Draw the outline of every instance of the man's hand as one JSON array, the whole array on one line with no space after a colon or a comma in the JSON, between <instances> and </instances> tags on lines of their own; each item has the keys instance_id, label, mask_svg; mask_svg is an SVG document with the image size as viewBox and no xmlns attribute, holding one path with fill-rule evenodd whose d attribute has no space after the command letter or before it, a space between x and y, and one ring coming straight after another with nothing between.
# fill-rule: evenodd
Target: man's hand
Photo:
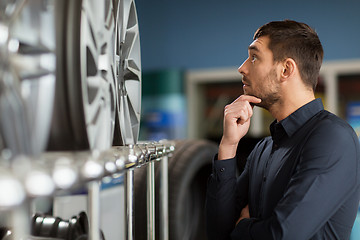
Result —
<instances>
[{"instance_id":1,"label":"man's hand","mask_svg":"<svg viewBox=\"0 0 360 240\"><path fill-rule=\"evenodd\" d=\"M247 133L250 125L250 119L253 114L253 108L252 103L256 104L261 102L261 99L257 98L253 96L246 95L242 95L230 104L225 107L224 114L224 118L223 135L220 143L218 155L218 159L221 160L227 159L235 157L237 147L238 143L243 136Z\"/></svg>"},{"instance_id":2,"label":"man's hand","mask_svg":"<svg viewBox=\"0 0 360 240\"><path fill-rule=\"evenodd\" d=\"M242 210L240 216L241 217L237 220L236 225L243 219L246 218L250 218L249 210L249 206L247 204Z\"/></svg>"}]
</instances>

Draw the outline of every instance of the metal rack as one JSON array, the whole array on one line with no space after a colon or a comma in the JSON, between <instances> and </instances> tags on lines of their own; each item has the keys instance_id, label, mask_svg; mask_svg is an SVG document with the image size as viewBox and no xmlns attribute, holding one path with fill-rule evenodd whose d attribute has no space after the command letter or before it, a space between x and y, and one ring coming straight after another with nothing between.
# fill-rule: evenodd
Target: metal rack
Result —
<instances>
[{"instance_id":1,"label":"metal rack","mask_svg":"<svg viewBox=\"0 0 360 240\"><path fill-rule=\"evenodd\" d=\"M135 231L134 224L134 169L147 164L147 211L148 239L155 239L155 204L154 161L161 161L161 176L160 225L162 239L168 239L168 214L167 203L168 199L167 162L175 148L175 143L171 141L162 141L158 142L141 142L135 145L125 146L117 146L102 152L48 152L35 159L31 159L25 156L20 156L10 162L4 153L0 170L0 211L9 212L11 216L8 223L12 228L14 239L23 239L30 236L30 206L33 198L53 196L81 186L86 187L88 191L89 235L89 239L94 240L100 239L99 233L100 225L100 181L105 177L111 177L119 173L124 173L126 177L125 183L126 201L125 207L126 215L126 239L133 240Z\"/></svg>"}]
</instances>

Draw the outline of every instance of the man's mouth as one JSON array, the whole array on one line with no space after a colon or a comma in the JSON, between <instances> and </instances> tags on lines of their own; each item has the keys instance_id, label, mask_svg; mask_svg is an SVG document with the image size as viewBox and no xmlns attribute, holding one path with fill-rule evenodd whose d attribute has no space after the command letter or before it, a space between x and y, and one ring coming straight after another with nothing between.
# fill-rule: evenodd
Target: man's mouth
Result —
<instances>
[{"instance_id":1,"label":"man's mouth","mask_svg":"<svg viewBox=\"0 0 360 240\"><path fill-rule=\"evenodd\" d=\"M251 85L247 82L243 81L242 80L243 86L249 86Z\"/></svg>"},{"instance_id":2,"label":"man's mouth","mask_svg":"<svg viewBox=\"0 0 360 240\"><path fill-rule=\"evenodd\" d=\"M249 82L248 84L248 79L244 77L243 76L242 81L243 85L246 86L250 86Z\"/></svg>"}]
</instances>

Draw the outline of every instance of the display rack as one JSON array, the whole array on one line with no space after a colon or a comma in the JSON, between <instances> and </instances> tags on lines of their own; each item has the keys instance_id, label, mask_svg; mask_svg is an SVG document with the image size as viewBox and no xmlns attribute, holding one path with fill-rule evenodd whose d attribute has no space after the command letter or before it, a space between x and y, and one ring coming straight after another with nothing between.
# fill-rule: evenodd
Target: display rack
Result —
<instances>
[{"instance_id":1,"label":"display rack","mask_svg":"<svg viewBox=\"0 0 360 240\"><path fill-rule=\"evenodd\" d=\"M127 176L125 185L126 199L125 209L126 215L126 240L134 239L134 185L134 168L147 165L148 169L147 176L147 191L148 239L154 239L155 207L154 161L162 161L161 168L161 175L162 189L160 209L160 228L165 233L161 233L162 239L167 239L168 226L167 193L167 161L175 149L175 141L161 141L157 142L141 142L135 145L113 147L107 151L99 152L48 152L35 159L21 156L10 162L5 155L2 160L3 164L0 168L0 211L11 213L7 223L11 228L13 239L24 239L30 237L31 200L41 197L51 197L81 187L87 188L88 192L89 234L89 239L94 240L100 239L99 231L100 227L100 181L105 177L111 177L119 173L123 173Z\"/></svg>"}]
</instances>

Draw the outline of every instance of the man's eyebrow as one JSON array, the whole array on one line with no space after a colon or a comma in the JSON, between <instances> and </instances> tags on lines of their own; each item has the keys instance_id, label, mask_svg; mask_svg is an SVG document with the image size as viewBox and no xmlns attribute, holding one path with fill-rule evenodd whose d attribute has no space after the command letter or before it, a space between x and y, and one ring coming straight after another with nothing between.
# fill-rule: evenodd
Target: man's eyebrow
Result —
<instances>
[{"instance_id":1,"label":"man's eyebrow","mask_svg":"<svg viewBox=\"0 0 360 240\"><path fill-rule=\"evenodd\" d=\"M257 46L251 45L248 47L248 50L251 50L259 52L259 48L258 50Z\"/></svg>"}]
</instances>

